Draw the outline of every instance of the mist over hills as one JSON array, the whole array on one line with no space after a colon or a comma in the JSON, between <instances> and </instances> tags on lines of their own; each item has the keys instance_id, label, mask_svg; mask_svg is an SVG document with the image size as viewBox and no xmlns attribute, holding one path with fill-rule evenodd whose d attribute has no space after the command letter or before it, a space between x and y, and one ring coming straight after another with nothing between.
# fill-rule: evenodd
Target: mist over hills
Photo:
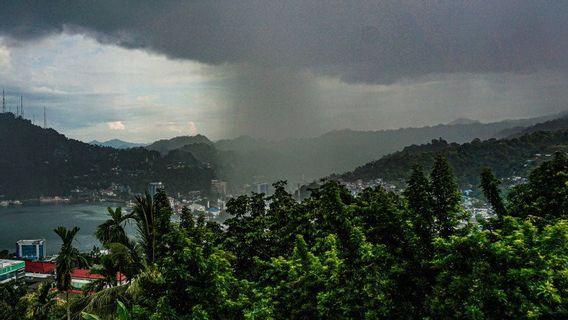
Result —
<instances>
[{"instance_id":1,"label":"mist over hills","mask_svg":"<svg viewBox=\"0 0 568 320\"><path fill-rule=\"evenodd\" d=\"M190 145L202 143L211 146L207 148L202 146L194 152L207 153L207 158L200 159L214 167L220 178L238 185L260 180L271 182L278 180L287 180L293 184L320 178L335 173L348 171L389 154L400 150L410 145L427 143L434 139L442 138L446 141L458 143L470 142L474 139L484 140L501 136L508 130L523 128L557 118L559 114L535 118L484 123L469 119L458 119L452 123L418 128L403 128L394 130L358 131L349 129L333 131L314 138L290 139L272 141L245 136L212 142L203 136L185 137L178 137L168 140L161 140L146 147L164 153ZM185 151L192 152L188 146Z\"/></svg>"},{"instance_id":2,"label":"mist over hills","mask_svg":"<svg viewBox=\"0 0 568 320\"><path fill-rule=\"evenodd\" d=\"M52 129L44 129L10 113L2 113L0 117L0 178L0 195L6 198L33 198L41 196L68 195L72 189L95 190L108 187L113 183L132 187L132 192L143 192L148 183L156 180L165 182L171 192L185 192L193 190L209 190L210 180L214 178L214 172L199 162L187 163L180 163L175 159L163 157L157 152L142 148L120 149L92 145L68 138Z\"/></svg>"},{"instance_id":3,"label":"mist over hills","mask_svg":"<svg viewBox=\"0 0 568 320\"><path fill-rule=\"evenodd\" d=\"M465 124L470 124L481 123L480 121L467 118L458 118L448 123L448 125Z\"/></svg>"}]
</instances>

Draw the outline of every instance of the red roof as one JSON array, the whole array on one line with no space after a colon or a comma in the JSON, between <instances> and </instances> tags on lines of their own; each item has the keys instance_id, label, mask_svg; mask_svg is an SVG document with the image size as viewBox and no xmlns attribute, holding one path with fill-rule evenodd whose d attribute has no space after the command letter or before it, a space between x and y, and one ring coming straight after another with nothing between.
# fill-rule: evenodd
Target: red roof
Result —
<instances>
[{"instance_id":1,"label":"red roof","mask_svg":"<svg viewBox=\"0 0 568 320\"><path fill-rule=\"evenodd\" d=\"M77 279L85 279L92 280L105 278L103 276L98 274L94 274L88 269L83 269L75 268L71 273L71 277ZM119 281L123 281L125 280L125 276L121 273L117 273L117 280Z\"/></svg>"},{"instance_id":2,"label":"red roof","mask_svg":"<svg viewBox=\"0 0 568 320\"><path fill-rule=\"evenodd\" d=\"M46 274L53 273L56 268L56 264L52 262L29 261L25 261L25 272L34 273ZM92 274L89 269L83 269L75 268L71 273L71 277L77 279L81 279L92 280L105 278L101 275L97 274ZM118 281L125 281L125 276L121 273L117 273L116 277Z\"/></svg>"},{"instance_id":3,"label":"red roof","mask_svg":"<svg viewBox=\"0 0 568 320\"><path fill-rule=\"evenodd\" d=\"M90 270L88 269L81 269L77 268L72 270L71 275L72 278L87 279L100 279L105 278L101 275L97 274L92 274Z\"/></svg>"},{"instance_id":4,"label":"red roof","mask_svg":"<svg viewBox=\"0 0 568 320\"><path fill-rule=\"evenodd\" d=\"M53 273L56 267L56 264L51 262L29 261L25 261L25 272L33 273L37 273L44 274Z\"/></svg>"}]
</instances>

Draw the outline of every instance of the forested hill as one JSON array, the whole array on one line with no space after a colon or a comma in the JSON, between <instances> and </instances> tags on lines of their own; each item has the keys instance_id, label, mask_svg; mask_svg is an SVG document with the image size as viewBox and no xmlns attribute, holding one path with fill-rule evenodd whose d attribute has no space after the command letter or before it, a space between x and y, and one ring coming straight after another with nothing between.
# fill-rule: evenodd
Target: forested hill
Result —
<instances>
[{"instance_id":1,"label":"forested hill","mask_svg":"<svg viewBox=\"0 0 568 320\"><path fill-rule=\"evenodd\" d=\"M568 130L568 115L557 119L551 120L541 123L535 125L524 129L523 130L508 137L508 138L512 138L535 132L544 131L549 131Z\"/></svg>"},{"instance_id":2,"label":"forested hill","mask_svg":"<svg viewBox=\"0 0 568 320\"><path fill-rule=\"evenodd\" d=\"M146 149L160 152L162 154L166 154L171 151L181 148L187 145L199 143L206 144L213 144L207 137L199 134L194 136L180 136L168 139L159 140L147 146L146 145Z\"/></svg>"},{"instance_id":3,"label":"forested hill","mask_svg":"<svg viewBox=\"0 0 568 320\"><path fill-rule=\"evenodd\" d=\"M545 158L554 152L568 149L568 130L550 132L537 132L510 139L492 139L484 141L477 139L465 144L449 143L442 139L434 140L430 143L422 145L413 145L405 148L401 151L389 155L360 167L351 172L338 176L332 176L348 181L353 181L359 179L367 180L381 178L399 185L406 180L410 174L412 166L416 164L423 166L426 170L430 170L434 162L435 157L440 154L446 156L453 167L460 186L464 187L479 186L479 173L484 166L490 167L498 177L508 177L516 175L525 175L540 159Z\"/></svg>"},{"instance_id":4,"label":"forested hill","mask_svg":"<svg viewBox=\"0 0 568 320\"><path fill-rule=\"evenodd\" d=\"M0 114L0 194L6 198L34 198L39 196L66 195L73 189L77 188L94 190L108 187L113 183L130 186L134 190L143 190L148 182L155 180L163 181L171 192L197 190L207 190L211 179L215 174L204 166L180 164L174 159L163 157L157 152L139 148L124 150L97 146L70 139L52 129L45 129L34 125L28 120L17 118L11 113Z\"/></svg>"}]
</instances>

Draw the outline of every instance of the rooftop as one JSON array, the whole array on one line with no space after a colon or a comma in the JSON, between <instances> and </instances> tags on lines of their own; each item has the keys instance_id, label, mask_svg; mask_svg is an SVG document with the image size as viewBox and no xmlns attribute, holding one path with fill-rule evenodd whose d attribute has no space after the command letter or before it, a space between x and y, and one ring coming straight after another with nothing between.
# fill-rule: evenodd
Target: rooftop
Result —
<instances>
[{"instance_id":1,"label":"rooftop","mask_svg":"<svg viewBox=\"0 0 568 320\"><path fill-rule=\"evenodd\" d=\"M0 259L0 271L1 273L3 269L14 267L21 264L23 265L26 262L19 260L14 260Z\"/></svg>"},{"instance_id":2,"label":"rooftop","mask_svg":"<svg viewBox=\"0 0 568 320\"><path fill-rule=\"evenodd\" d=\"M15 243L24 245L35 244L42 244L42 242L45 242L45 239L34 239L30 240L19 240Z\"/></svg>"}]
</instances>

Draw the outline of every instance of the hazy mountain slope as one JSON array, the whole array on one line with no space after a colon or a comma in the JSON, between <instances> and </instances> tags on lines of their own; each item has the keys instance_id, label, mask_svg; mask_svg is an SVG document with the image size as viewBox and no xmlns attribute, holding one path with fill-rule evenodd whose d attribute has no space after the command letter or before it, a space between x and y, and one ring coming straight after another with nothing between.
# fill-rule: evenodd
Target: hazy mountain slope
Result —
<instances>
[{"instance_id":1,"label":"hazy mountain slope","mask_svg":"<svg viewBox=\"0 0 568 320\"><path fill-rule=\"evenodd\" d=\"M189 144L182 147L176 150L191 153L194 158L202 163L214 165L220 160L221 152L216 149L212 144L200 143L192 143L194 144Z\"/></svg>"},{"instance_id":2,"label":"hazy mountain slope","mask_svg":"<svg viewBox=\"0 0 568 320\"><path fill-rule=\"evenodd\" d=\"M470 124L481 123L480 121L467 118L458 118L448 123L448 125L466 124Z\"/></svg>"},{"instance_id":3,"label":"hazy mountain slope","mask_svg":"<svg viewBox=\"0 0 568 320\"><path fill-rule=\"evenodd\" d=\"M252 176L263 177L268 182L282 179L286 179L293 183L298 181L316 179L334 173L347 171L413 144L423 144L440 137L450 142L464 143L477 138L484 140L491 138L504 130L520 126L525 127L554 118L556 115L531 119L511 120L492 123L458 120L462 124L446 125L441 125L419 128L406 128L395 130L367 131L342 130L330 132L319 137L302 139L288 139L274 142L246 137L241 137L231 140L221 140L214 144L219 150L232 151L238 156L233 155L233 163L238 169L233 171L230 177L236 183L249 183Z\"/></svg>"},{"instance_id":4,"label":"hazy mountain slope","mask_svg":"<svg viewBox=\"0 0 568 320\"><path fill-rule=\"evenodd\" d=\"M402 184L410 174L411 169L414 164L419 164L429 171L433 164L435 157L439 154L446 156L452 165L461 187L476 187L479 183L479 174L484 166L492 168L498 177L509 177L513 175L523 175L532 167L531 163L535 158L535 154L539 154L543 157L556 151L568 151L568 129L554 132L538 132L527 134L517 138L496 140L492 139L484 141L477 139L469 143L462 144L454 143L449 143L443 140L434 140L430 143L421 145L413 145L360 167L351 172L335 177L350 181L359 179L368 180L378 178L382 178L390 182Z\"/></svg>"},{"instance_id":5,"label":"hazy mountain slope","mask_svg":"<svg viewBox=\"0 0 568 320\"><path fill-rule=\"evenodd\" d=\"M95 140L94 140L88 143L91 144L96 145L104 147L110 147L118 149L126 149L138 147L143 147L147 146L147 144L139 143L133 143L125 141L118 139L114 139L102 142Z\"/></svg>"},{"instance_id":6,"label":"hazy mountain slope","mask_svg":"<svg viewBox=\"0 0 568 320\"><path fill-rule=\"evenodd\" d=\"M492 138L507 138L511 137L518 136L528 133L530 131L524 131L528 128L534 126L559 119L568 118L568 110L554 115L546 116L530 119L528 120L537 120L530 123L524 123L522 122L518 123L514 126L505 129L495 134ZM530 132L536 132L541 129L535 129ZM549 125L544 125L542 128L544 128ZM544 131L549 131L548 129Z\"/></svg>"},{"instance_id":7,"label":"hazy mountain slope","mask_svg":"<svg viewBox=\"0 0 568 320\"><path fill-rule=\"evenodd\" d=\"M552 120L537 124L533 126L525 128L519 132L513 134L508 138L518 137L527 134L535 132L544 131L555 131L568 129L568 116L561 118Z\"/></svg>"},{"instance_id":8,"label":"hazy mountain slope","mask_svg":"<svg viewBox=\"0 0 568 320\"><path fill-rule=\"evenodd\" d=\"M160 152L162 154L166 154L171 151L185 146L186 145L197 143L212 144L212 142L206 137L199 134L194 136L180 136L168 139L159 140L147 146L146 145L146 149Z\"/></svg>"},{"instance_id":9,"label":"hazy mountain slope","mask_svg":"<svg viewBox=\"0 0 568 320\"><path fill-rule=\"evenodd\" d=\"M45 129L31 124L29 120L14 117L11 113L0 114L0 195L10 198L30 198L42 195L65 195L75 188L99 189L108 187L112 182L123 185L129 185L135 192L143 192L148 182L156 180L163 181L168 189L174 192L183 192L193 190L208 190L210 181L214 176L213 172L203 166L173 166L168 158L162 158L159 153L141 148L123 150L96 146L67 138L52 129Z\"/></svg>"}]
</instances>

